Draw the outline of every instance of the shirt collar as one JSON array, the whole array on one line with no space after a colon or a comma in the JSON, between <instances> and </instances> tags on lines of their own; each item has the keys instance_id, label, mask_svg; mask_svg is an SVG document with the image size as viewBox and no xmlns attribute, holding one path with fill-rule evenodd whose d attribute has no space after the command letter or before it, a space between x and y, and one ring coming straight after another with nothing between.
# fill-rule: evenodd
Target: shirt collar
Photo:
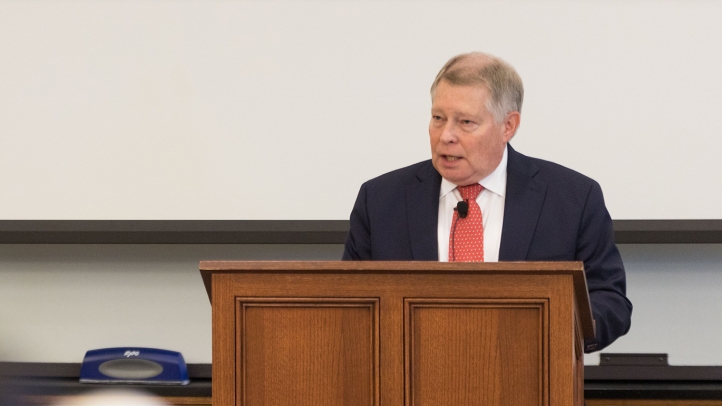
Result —
<instances>
[{"instance_id":1,"label":"shirt collar","mask_svg":"<svg viewBox=\"0 0 722 406\"><path fill-rule=\"evenodd\" d=\"M504 198L506 192L507 172L508 148L509 147L505 146L502 159L498 166L490 175L478 182L480 184L486 189ZM439 197L441 198L456 189L457 185L454 184L442 177Z\"/></svg>"}]
</instances>

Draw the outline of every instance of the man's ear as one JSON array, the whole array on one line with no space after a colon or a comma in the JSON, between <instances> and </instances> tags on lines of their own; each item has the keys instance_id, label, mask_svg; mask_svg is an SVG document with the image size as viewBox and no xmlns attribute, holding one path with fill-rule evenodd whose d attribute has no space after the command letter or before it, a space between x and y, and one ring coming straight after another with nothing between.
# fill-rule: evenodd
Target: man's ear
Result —
<instances>
[{"instance_id":1,"label":"man's ear","mask_svg":"<svg viewBox=\"0 0 722 406\"><path fill-rule=\"evenodd\" d=\"M505 142L509 142L516 132L520 124L520 113L516 111L508 113L503 124L503 128L504 140Z\"/></svg>"}]
</instances>

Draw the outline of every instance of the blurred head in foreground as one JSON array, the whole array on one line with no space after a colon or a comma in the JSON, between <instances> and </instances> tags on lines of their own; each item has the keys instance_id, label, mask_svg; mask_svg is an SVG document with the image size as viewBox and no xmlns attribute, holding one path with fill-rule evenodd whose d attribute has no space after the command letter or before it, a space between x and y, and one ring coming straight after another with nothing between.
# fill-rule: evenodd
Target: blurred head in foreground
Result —
<instances>
[{"instance_id":1,"label":"blurred head in foreground","mask_svg":"<svg viewBox=\"0 0 722 406\"><path fill-rule=\"evenodd\" d=\"M160 398L137 391L129 390L114 389L112 390L102 390L86 395L70 397L54 404L56 406L170 406Z\"/></svg>"}]
</instances>

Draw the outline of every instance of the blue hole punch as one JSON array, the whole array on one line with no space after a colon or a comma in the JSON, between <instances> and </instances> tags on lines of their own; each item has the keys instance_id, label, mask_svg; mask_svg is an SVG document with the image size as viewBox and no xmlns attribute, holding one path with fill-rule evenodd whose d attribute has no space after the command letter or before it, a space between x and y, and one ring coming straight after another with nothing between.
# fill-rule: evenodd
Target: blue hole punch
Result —
<instances>
[{"instance_id":1,"label":"blue hole punch","mask_svg":"<svg viewBox=\"0 0 722 406\"><path fill-rule=\"evenodd\" d=\"M131 384L180 385L187 385L189 381L186 363L181 353L177 352L159 349L136 347L121 347L92 350L87 351L81 367L80 383Z\"/></svg>"}]
</instances>

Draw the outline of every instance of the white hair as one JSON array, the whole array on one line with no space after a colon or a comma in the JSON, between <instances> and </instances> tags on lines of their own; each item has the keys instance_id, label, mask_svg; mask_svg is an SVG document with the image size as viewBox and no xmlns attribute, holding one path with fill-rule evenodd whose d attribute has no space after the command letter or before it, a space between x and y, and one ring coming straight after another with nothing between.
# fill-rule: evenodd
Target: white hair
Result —
<instances>
[{"instance_id":1,"label":"white hair","mask_svg":"<svg viewBox=\"0 0 722 406\"><path fill-rule=\"evenodd\" d=\"M490 97L487 103L487 107L498 123L502 123L507 114L514 111L521 112L524 91L521 78L512 66L499 58L485 53L474 52L455 56L450 59L442 68L437 75L431 87L431 94L433 98L437 86L443 80L453 85L484 85L490 91Z\"/></svg>"}]
</instances>

